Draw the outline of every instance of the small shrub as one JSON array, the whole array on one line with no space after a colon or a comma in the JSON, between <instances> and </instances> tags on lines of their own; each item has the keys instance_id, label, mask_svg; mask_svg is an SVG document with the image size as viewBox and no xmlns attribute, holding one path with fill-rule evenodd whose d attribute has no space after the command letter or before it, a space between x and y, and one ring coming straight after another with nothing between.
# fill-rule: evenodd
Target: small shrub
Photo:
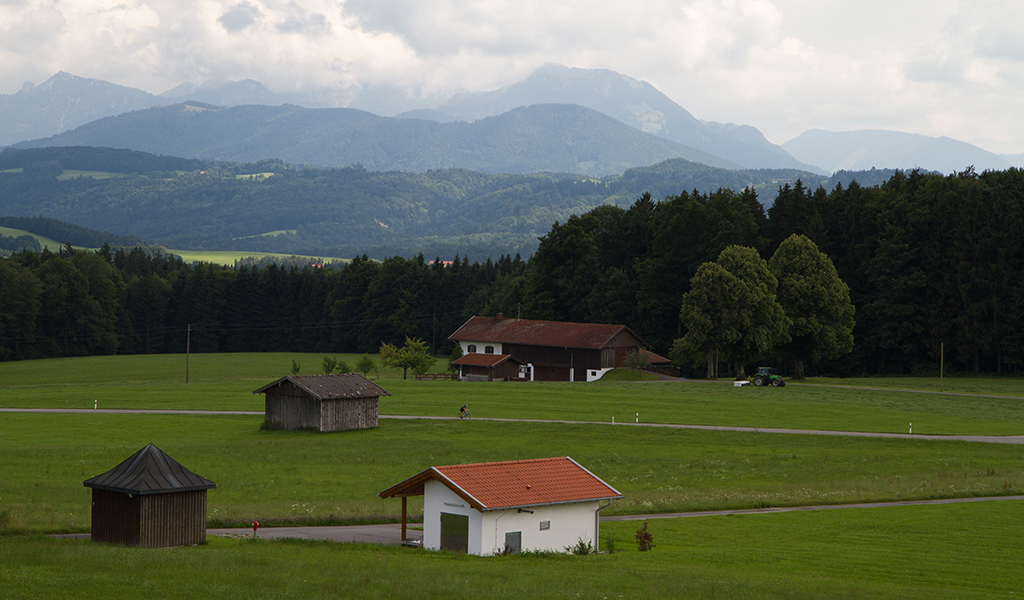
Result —
<instances>
[{"instance_id":1,"label":"small shrub","mask_svg":"<svg viewBox=\"0 0 1024 600\"><path fill-rule=\"evenodd\" d=\"M373 358L367 354L363 354L357 362L356 365L356 370L365 376L370 372L375 370L377 365Z\"/></svg>"},{"instance_id":2,"label":"small shrub","mask_svg":"<svg viewBox=\"0 0 1024 600\"><path fill-rule=\"evenodd\" d=\"M583 556L593 554L594 552L592 543L588 541L585 542L581 537L575 545L566 547L565 550L571 554Z\"/></svg>"},{"instance_id":3,"label":"small shrub","mask_svg":"<svg viewBox=\"0 0 1024 600\"><path fill-rule=\"evenodd\" d=\"M293 359L292 358L291 374L296 377L299 373L301 368L299 364Z\"/></svg>"},{"instance_id":4,"label":"small shrub","mask_svg":"<svg viewBox=\"0 0 1024 600\"><path fill-rule=\"evenodd\" d=\"M343 360L339 359L336 366L336 371L342 374L351 373L352 371L348 364Z\"/></svg>"},{"instance_id":5,"label":"small shrub","mask_svg":"<svg viewBox=\"0 0 1024 600\"><path fill-rule=\"evenodd\" d=\"M642 552L653 549L656 545L653 541L653 535L647 530L648 524L645 520L642 526L636 533L635 536L638 546L638 550Z\"/></svg>"},{"instance_id":6,"label":"small shrub","mask_svg":"<svg viewBox=\"0 0 1024 600\"><path fill-rule=\"evenodd\" d=\"M511 555L515 553L515 549L511 546L509 544L505 544L502 550L497 554L501 556L506 556Z\"/></svg>"},{"instance_id":7,"label":"small shrub","mask_svg":"<svg viewBox=\"0 0 1024 600\"><path fill-rule=\"evenodd\" d=\"M331 374L334 371L338 364L338 360L336 357L324 356L322 360L321 366L324 374L327 375Z\"/></svg>"},{"instance_id":8,"label":"small shrub","mask_svg":"<svg viewBox=\"0 0 1024 600\"><path fill-rule=\"evenodd\" d=\"M610 554L615 552L615 539L613 535L609 534L606 541L605 548L606 546L606 551Z\"/></svg>"}]
</instances>

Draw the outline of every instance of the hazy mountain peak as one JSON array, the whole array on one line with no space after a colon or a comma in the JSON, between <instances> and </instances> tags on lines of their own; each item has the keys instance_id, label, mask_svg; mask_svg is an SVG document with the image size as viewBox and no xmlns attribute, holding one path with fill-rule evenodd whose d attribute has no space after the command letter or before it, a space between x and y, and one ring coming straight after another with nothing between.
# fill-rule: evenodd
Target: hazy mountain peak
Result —
<instances>
[{"instance_id":1,"label":"hazy mountain peak","mask_svg":"<svg viewBox=\"0 0 1024 600\"><path fill-rule=\"evenodd\" d=\"M867 129L842 132L835 132L818 129L810 129L781 145L797 159L814 164L828 172L866 170L874 167L910 170L916 168L951 173L973 165L978 172L988 169L1002 170L1011 166L1006 159L971 144L946 137L934 137L888 130Z\"/></svg>"}]
</instances>

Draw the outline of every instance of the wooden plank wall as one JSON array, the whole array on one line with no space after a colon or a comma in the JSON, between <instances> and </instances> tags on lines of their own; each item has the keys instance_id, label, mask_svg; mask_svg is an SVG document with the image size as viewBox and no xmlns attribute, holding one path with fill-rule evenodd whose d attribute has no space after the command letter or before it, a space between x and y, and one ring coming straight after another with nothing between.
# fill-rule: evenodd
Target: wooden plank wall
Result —
<instances>
[{"instance_id":1,"label":"wooden plank wall","mask_svg":"<svg viewBox=\"0 0 1024 600\"><path fill-rule=\"evenodd\" d=\"M164 547L201 544L206 540L206 490L145 495L141 496L103 490L93 489L92 526L91 536L93 541L150 547Z\"/></svg>"},{"instance_id":2,"label":"wooden plank wall","mask_svg":"<svg viewBox=\"0 0 1024 600\"><path fill-rule=\"evenodd\" d=\"M378 409L379 405L377 397L327 400L321 402L321 431L342 431L347 430L373 428L378 426Z\"/></svg>"}]
</instances>

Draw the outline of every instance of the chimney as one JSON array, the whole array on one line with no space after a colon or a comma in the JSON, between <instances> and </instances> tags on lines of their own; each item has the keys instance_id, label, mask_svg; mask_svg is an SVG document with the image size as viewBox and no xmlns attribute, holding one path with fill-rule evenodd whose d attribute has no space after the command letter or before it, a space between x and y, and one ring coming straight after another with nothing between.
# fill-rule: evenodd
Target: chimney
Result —
<instances>
[{"instance_id":1,"label":"chimney","mask_svg":"<svg viewBox=\"0 0 1024 600\"><path fill-rule=\"evenodd\" d=\"M503 314L500 312L499 311L496 315L495 320L497 321L501 321L503 318Z\"/></svg>"}]
</instances>

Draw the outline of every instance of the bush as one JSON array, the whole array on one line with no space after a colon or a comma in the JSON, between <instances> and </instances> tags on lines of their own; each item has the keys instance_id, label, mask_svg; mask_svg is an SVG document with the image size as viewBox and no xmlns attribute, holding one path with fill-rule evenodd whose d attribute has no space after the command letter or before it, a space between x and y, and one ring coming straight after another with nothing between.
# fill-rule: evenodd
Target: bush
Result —
<instances>
[{"instance_id":1,"label":"bush","mask_svg":"<svg viewBox=\"0 0 1024 600\"><path fill-rule=\"evenodd\" d=\"M586 542L580 538L576 544L565 548L566 552L576 555L581 555L581 556L593 554L594 552L592 543L588 541Z\"/></svg>"},{"instance_id":2,"label":"bush","mask_svg":"<svg viewBox=\"0 0 1024 600\"><path fill-rule=\"evenodd\" d=\"M653 535L647 530L648 524L645 520L642 526L636 533L635 536L638 546L638 550L642 552L650 550L656 546L653 541Z\"/></svg>"}]
</instances>

